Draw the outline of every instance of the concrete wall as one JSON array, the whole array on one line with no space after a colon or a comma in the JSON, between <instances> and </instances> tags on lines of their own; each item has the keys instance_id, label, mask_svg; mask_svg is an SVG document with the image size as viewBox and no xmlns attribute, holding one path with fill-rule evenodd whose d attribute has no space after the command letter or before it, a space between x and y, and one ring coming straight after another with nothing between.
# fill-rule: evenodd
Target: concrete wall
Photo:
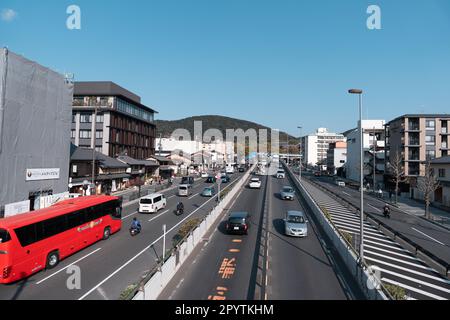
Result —
<instances>
[{"instance_id":1,"label":"concrete wall","mask_svg":"<svg viewBox=\"0 0 450 320\"><path fill-rule=\"evenodd\" d=\"M0 49L0 98L0 111L3 121L0 131L0 207L10 203L27 200L30 192L38 192L50 188L54 194L67 191L68 186L71 124L73 85L65 82L64 76L17 55L4 49ZM26 169L59 168L60 172L59 179L40 181L26 181Z\"/></svg>"}]
</instances>

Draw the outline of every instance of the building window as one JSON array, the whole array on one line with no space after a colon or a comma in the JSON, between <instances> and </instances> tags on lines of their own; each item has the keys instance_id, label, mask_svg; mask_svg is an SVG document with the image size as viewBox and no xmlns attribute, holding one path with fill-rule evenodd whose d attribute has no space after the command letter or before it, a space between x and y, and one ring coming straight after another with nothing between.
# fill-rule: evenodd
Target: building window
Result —
<instances>
[{"instance_id":1,"label":"building window","mask_svg":"<svg viewBox=\"0 0 450 320\"><path fill-rule=\"evenodd\" d=\"M104 121L104 115L102 114L98 114L96 117L96 123L103 123Z\"/></svg>"},{"instance_id":2,"label":"building window","mask_svg":"<svg viewBox=\"0 0 450 320\"><path fill-rule=\"evenodd\" d=\"M76 137L76 130L71 130L71 139L75 139Z\"/></svg>"},{"instance_id":3,"label":"building window","mask_svg":"<svg viewBox=\"0 0 450 320\"><path fill-rule=\"evenodd\" d=\"M96 146L95 150L100 153L102 153L102 149L103 151L102 146Z\"/></svg>"},{"instance_id":4,"label":"building window","mask_svg":"<svg viewBox=\"0 0 450 320\"><path fill-rule=\"evenodd\" d=\"M90 114L81 114L80 117L80 122L83 123L91 123L92 115Z\"/></svg>"},{"instance_id":5,"label":"building window","mask_svg":"<svg viewBox=\"0 0 450 320\"><path fill-rule=\"evenodd\" d=\"M91 137L91 131L89 130L80 130L79 137L82 139L90 139Z\"/></svg>"},{"instance_id":6,"label":"building window","mask_svg":"<svg viewBox=\"0 0 450 320\"><path fill-rule=\"evenodd\" d=\"M426 129L429 130L435 130L435 120L426 120Z\"/></svg>"},{"instance_id":7,"label":"building window","mask_svg":"<svg viewBox=\"0 0 450 320\"><path fill-rule=\"evenodd\" d=\"M426 150L426 160L431 160L435 158L436 157L435 150Z\"/></svg>"},{"instance_id":8,"label":"building window","mask_svg":"<svg viewBox=\"0 0 450 320\"><path fill-rule=\"evenodd\" d=\"M96 133L96 139L103 139L103 131L101 130L97 130Z\"/></svg>"},{"instance_id":9,"label":"building window","mask_svg":"<svg viewBox=\"0 0 450 320\"><path fill-rule=\"evenodd\" d=\"M72 123L76 123L76 114L72 114Z\"/></svg>"},{"instance_id":10,"label":"building window","mask_svg":"<svg viewBox=\"0 0 450 320\"><path fill-rule=\"evenodd\" d=\"M435 136L433 135L427 135L425 138L426 145L435 145Z\"/></svg>"},{"instance_id":11,"label":"building window","mask_svg":"<svg viewBox=\"0 0 450 320\"><path fill-rule=\"evenodd\" d=\"M439 174L439 178L445 178L446 176L446 170L444 169L439 169L438 174Z\"/></svg>"}]
</instances>

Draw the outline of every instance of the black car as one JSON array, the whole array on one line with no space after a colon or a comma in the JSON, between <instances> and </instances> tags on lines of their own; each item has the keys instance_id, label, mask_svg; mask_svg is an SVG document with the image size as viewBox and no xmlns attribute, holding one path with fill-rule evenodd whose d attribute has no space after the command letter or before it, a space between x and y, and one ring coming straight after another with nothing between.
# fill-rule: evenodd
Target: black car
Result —
<instances>
[{"instance_id":1,"label":"black car","mask_svg":"<svg viewBox=\"0 0 450 320\"><path fill-rule=\"evenodd\" d=\"M250 224L249 222L250 216L251 215L247 212L235 212L231 213L227 221L226 226L226 232L230 234L243 234L247 235Z\"/></svg>"},{"instance_id":2,"label":"black car","mask_svg":"<svg viewBox=\"0 0 450 320\"><path fill-rule=\"evenodd\" d=\"M238 171L241 173L245 172L245 168L243 167L239 167Z\"/></svg>"},{"instance_id":3,"label":"black car","mask_svg":"<svg viewBox=\"0 0 450 320\"><path fill-rule=\"evenodd\" d=\"M210 176L206 179L206 183L214 183L216 182L216 178L212 176Z\"/></svg>"}]
</instances>

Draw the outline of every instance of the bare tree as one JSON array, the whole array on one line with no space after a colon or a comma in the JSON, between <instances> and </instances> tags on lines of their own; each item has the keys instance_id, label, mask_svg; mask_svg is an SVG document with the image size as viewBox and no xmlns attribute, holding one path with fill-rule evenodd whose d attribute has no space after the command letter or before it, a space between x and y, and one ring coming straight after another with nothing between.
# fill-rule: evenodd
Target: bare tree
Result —
<instances>
[{"instance_id":1,"label":"bare tree","mask_svg":"<svg viewBox=\"0 0 450 320\"><path fill-rule=\"evenodd\" d=\"M425 163L425 171L424 176L419 179L417 185L418 190L423 193L424 197L425 205L425 217L428 219L432 218L430 213L429 208L431 201L431 196L440 186L439 182L436 178L434 171L431 167L429 160Z\"/></svg>"},{"instance_id":2,"label":"bare tree","mask_svg":"<svg viewBox=\"0 0 450 320\"><path fill-rule=\"evenodd\" d=\"M390 173L391 173L394 178L395 182L395 203L399 202L398 201L399 185L400 183L405 181L404 173L403 160L401 156L399 151L397 150L392 156L388 164Z\"/></svg>"}]
</instances>

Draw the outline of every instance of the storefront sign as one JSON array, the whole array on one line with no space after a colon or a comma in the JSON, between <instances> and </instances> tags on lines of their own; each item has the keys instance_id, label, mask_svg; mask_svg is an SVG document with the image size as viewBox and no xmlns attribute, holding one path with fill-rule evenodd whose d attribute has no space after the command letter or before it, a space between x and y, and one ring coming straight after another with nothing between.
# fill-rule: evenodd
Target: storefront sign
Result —
<instances>
[{"instance_id":1,"label":"storefront sign","mask_svg":"<svg viewBox=\"0 0 450 320\"><path fill-rule=\"evenodd\" d=\"M52 169L27 169L26 172L26 181L31 181L50 180L55 180L59 179L60 175L60 169L58 168L54 168Z\"/></svg>"}]
</instances>

